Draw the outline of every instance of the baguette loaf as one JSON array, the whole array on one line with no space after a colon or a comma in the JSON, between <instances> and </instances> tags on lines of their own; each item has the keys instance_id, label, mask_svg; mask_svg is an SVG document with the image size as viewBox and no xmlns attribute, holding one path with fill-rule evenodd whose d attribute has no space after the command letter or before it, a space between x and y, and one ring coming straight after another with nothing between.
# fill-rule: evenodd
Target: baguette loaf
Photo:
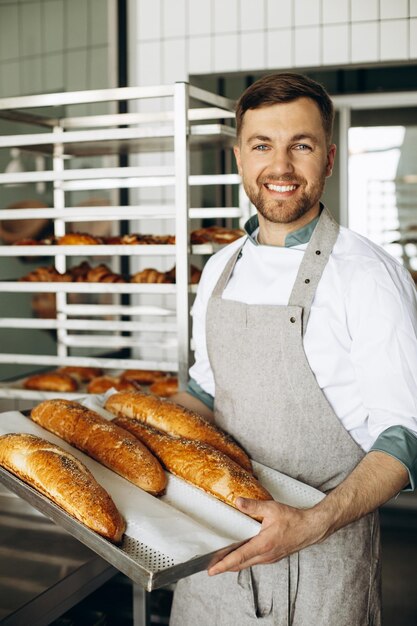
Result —
<instances>
[{"instance_id":1,"label":"baguette loaf","mask_svg":"<svg viewBox=\"0 0 417 626\"><path fill-rule=\"evenodd\" d=\"M126 526L124 521L108 493L96 480L84 464L60 447L38 437L28 434L12 434L0 436L0 465L17 476L47 497L75 518L94 531L115 543L120 542Z\"/></svg>"},{"instance_id":2,"label":"baguette loaf","mask_svg":"<svg viewBox=\"0 0 417 626\"><path fill-rule=\"evenodd\" d=\"M166 476L160 463L150 451L139 441L129 433L123 430L93 411L76 402L57 399L44 401L31 410L31 418L41 426L55 434L128 480L137 486L154 495L159 495L164 491L166 484Z\"/></svg>"},{"instance_id":3,"label":"baguette loaf","mask_svg":"<svg viewBox=\"0 0 417 626\"><path fill-rule=\"evenodd\" d=\"M171 401L135 391L125 391L109 396L104 407L116 416L124 416L137 419L169 434L207 443L225 454L248 471L253 471L249 457L231 437L196 413L189 410Z\"/></svg>"},{"instance_id":4,"label":"baguette loaf","mask_svg":"<svg viewBox=\"0 0 417 626\"><path fill-rule=\"evenodd\" d=\"M235 499L240 496L260 500L269 500L273 499L269 493L258 481L253 475L245 470L226 455L209 445L184 438L173 437L134 419L123 417L118 417L113 420L119 426L126 429L147 445L169 471L235 508Z\"/></svg>"}]
</instances>

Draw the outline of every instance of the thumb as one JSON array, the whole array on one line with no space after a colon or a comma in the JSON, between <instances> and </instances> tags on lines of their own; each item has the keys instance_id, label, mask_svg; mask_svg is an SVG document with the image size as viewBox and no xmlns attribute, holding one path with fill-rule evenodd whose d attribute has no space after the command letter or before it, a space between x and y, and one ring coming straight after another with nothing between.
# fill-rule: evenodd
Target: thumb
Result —
<instances>
[{"instance_id":1,"label":"thumb","mask_svg":"<svg viewBox=\"0 0 417 626\"><path fill-rule=\"evenodd\" d=\"M262 520L266 513L267 507L267 501L256 500L250 498L238 497L235 502L237 508L244 513L258 520Z\"/></svg>"}]
</instances>

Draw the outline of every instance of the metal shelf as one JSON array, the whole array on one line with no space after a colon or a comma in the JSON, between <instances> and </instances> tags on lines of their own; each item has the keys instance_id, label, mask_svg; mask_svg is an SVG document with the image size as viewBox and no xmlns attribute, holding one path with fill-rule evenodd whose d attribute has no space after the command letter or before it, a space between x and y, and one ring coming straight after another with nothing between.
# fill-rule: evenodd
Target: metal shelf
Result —
<instances>
[{"instance_id":1,"label":"metal shelf","mask_svg":"<svg viewBox=\"0 0 417 626\"><path fill-rule=\"evenodd\" d=\"M24 281L20 282L6 281L0 281L0 292L17 293L37 293L41 292L56 293L92 293L96 294L107 293L122 294L120 293L137 294L150 294L154 295L159 294L164 295L177 294L177 286L174 284L131 283L98 283L76 282L40 282ZM189 293L196 293L197 285L189 285Z\"/></svg>"},{"instance_id":2,"label":"metal shelf","mask_svg":"<svg viewBox=\"0 0 417 626\"><path fill-rule=\"evenodd\" d=\"M140 88L123 88L0 99L0 118L9 123L11 131L0 136L0 150L18 148L29 155L40 154L46 156L46 170L0 174L0 185L46 183L53 189L53 208L2 209L2 220L21 220L44 219L53 220L55 237L65 234L68 222L79 222L152 219L173 220L176 245L0 245L0 258L40 259L39 264L45 264L46 257L54 257L56 268L62 273L74 257L120 258L169 260L176 269L176 284L57 282L36 282L20 280L0 280L0 293L56 293L56 319L28 319L6 316L0 321L0 328L57 331L57 355L1 354L0 362L52 366L73 364L109 368L132 367L177 372L181 386L186 383L191 349L189 311L197 286L188 284L190 257L211 255L223 246L216 244L189 245L190 220L212 218L241 219L247 208L238 206L190 206L189 191L191 187L221 186L227 198L222 204L231 204L231 190L238 185L240 202L241 178L229 168L221 174L189 173L190 153L209 147L218 152L231 149L235 141L234 103L230 100L184 83ZM167 188L170 201L126 206L119 200L117 206L71 206L70 192L109 190L113 193L129 189L157 190ZM121 114L65 116L65 107L74 105L125 101L131 111ZM72 348L108 348L118 350L137 346L146 350L146 358L114 359L73 356ZM161 153L160 165L148 167L130 164L109 166L116 156L155 153ZM106 294L107 302L90 304L85 297L78 305L66 299L72 294ZM144 101L156 103L154 112L135 111L131 108ZM91 167L82 167L73 159L91 158ZM26 125L28 133L16 134L15 123ZM166 151L172 152L172 165L167 165ZM132 307L121 298L132 296ZM176 362L165 356L176 352ZM109 315L115 316L114 320L99 319ZM137 315L148 316L146 321L137 319ZM154 350L155 358L148 357Z\"/></svg>"}]
</instances>

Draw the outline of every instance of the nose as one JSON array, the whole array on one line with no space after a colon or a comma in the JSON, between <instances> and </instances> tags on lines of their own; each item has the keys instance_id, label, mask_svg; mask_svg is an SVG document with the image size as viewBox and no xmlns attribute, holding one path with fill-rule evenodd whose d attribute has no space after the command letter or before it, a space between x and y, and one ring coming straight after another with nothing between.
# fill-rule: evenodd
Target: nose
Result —
<instances>
[{"instance_id":1,"label":"nose","mask_svg":"<svg viewBox=\"0 0 417 626\"><path fill-rule=\"evenodd\" d=\"M285 148L275 148L271 153L271 157L268 164L268 172L275 177L280 177L284 175L291 174L294 172L294 166L291 157L291 153Z\"/></svg>"}]
</instances>

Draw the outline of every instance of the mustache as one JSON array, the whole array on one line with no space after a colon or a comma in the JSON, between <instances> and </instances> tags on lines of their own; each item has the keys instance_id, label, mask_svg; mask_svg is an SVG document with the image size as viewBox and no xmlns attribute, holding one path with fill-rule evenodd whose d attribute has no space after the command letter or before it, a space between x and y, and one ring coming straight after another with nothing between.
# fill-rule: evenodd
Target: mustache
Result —
<instances>
[{"instance_id":1,"label":"mustache","mask_svg":"<svg viewBox=\"0 0 417 626\"><path fill-rule=\"evenodd\" d=\"M258 183L263 185L267 183L288 183L302 185L306 183L305 179L300 177L289 174L284 174L280 176L272 175L258 179Z\"/></svg>"}]
</instances>

